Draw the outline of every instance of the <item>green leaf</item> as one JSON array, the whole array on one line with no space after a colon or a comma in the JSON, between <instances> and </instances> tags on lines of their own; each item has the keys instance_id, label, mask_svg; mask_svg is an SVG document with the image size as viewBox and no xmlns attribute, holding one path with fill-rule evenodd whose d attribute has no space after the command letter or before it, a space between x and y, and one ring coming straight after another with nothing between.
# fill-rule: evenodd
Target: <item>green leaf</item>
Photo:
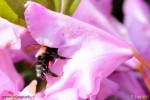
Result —
<instances>
[{"instance_id":1,"label":"green leaf","mask_svg":"<svg viewBox=\"0 0 150 100\"><path fill-rule=\"evenodd\" d=\"M25 8L24 10L24 4L19 0L5 0L7 3L11 8L18 16L20 18L24 18L24 12Z\"/></svg>"},{"instance_id":2,"label":"green leaf","mask_svg":"<svg viewBox=\"0 0 150 100\"><path fill-rule=\"evenodd\" d=\"M61 8L61 0L34 0L34 2L36 2L46 7L51 10L55 11L60 12Z\"/></svg>"},{"instance_id":3,"label":"green leaf","mask_svg":"<svg viewBox=\"0 0 150 100\"><path fill-rule=\"evenodd\" d=\"M70 16L72 15L79 4L80 2L80 0L65 0L64 3L63 13Z\"/></svg>"},{"instance_id":4,"label":"green leaf","mask_svg":"<svg viewBox=\"0 0 150 100\"><path fill-rule=\"evenodd\" d=\"M46 0L47 4L48 4L48 8L51 10L55 11L60 12L61 8L61 0Z\"/></svg>"},{"instance_id":5,"label":"green leaf","mask_svg":"<svg viewBox=\"0 0 150 100\"><path fill-rule=\"evenodd\" d=\"M0 0L0 17L1 17L8 20L9 21L15 24L17 24L22 26L26 26L25 20L23 18L19 18L18 16L7 3L5 0Z\"/></svg>"},{"instance_id":6,"label":"green leaf","mask_svg":"<svg viewBox=\"0 0 150 100\"><path fill-rule=\"evenodd\" d=\"M47 4L46 0L33 0L33 1L38 3L48 8L47 5Z\"/></svg>"},{"instance_id":7,"label":"green leaf","mask_svg":"<svg viewBox=\"0 0 150 100\"><path fill-rule=\"evenodd\" d=\"M28 0L20 0L20 3L21 1L24 5L27 1Z\"/></svg>"}]
</instances>

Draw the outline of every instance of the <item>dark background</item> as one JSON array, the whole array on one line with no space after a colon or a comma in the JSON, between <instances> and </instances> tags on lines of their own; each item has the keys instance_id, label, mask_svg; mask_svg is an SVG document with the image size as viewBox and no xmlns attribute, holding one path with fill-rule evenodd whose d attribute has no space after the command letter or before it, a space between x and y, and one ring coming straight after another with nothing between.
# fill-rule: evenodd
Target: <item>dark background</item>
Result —
<instances>
[{"instance_id":1,"label":"dark background","mask_svg":"<svg viewBox=\"0 0 150 100\"><path fill-rule=\"evenodd\" d=\"M126 0L113 0L113 8L112 13L119 21L123 22L123 17L124 17L122 9L123 2ZM143 0L146 2L150 5L150 0Z\"/></svg>"}]
</instances>

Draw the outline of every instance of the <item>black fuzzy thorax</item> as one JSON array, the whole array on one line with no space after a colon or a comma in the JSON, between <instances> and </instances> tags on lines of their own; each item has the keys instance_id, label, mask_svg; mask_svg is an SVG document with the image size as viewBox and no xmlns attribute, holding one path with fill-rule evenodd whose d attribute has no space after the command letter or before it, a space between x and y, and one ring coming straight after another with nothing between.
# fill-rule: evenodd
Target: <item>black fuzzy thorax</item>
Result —
<instances>
[{"instance_id":1,"label":"black fuzzy thorax","mask_svg":"<svg viewBox=\"0 0 150 100\"><path fill-rule=\"evenodd\" d=\"M47 47L46 50L47 51L43 54L38 56L36 60L36 68L37 76L43 79L44 77L45 79L45 75L48 74L52 75L53 77L57 77L59 76L49 70L48 66L50 61L51 61L53 64L56 58L64 59L68 59L65 57L59 56L58 53L58 49L56 48L51 48Z\"/></svg>"}]
</instances>

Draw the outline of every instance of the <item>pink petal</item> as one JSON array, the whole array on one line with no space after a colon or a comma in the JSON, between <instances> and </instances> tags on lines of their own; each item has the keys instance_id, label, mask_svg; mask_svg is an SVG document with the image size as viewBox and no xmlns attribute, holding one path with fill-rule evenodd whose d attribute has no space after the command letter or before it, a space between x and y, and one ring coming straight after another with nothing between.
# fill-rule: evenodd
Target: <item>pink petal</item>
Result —
<instances>
[{"instance_id":1,"label":"pink petal","mask_svg":"<svg viewBox=\"0 0 150 100\"><path fill-rule=\"evenodd\" d=\"M47 97L47 100L67 100L65 99L72 100L79 100L78 95L76 94L78 94L76 89L74 88L68 88L70 89L66 89L62 91L56 93L51 96Z\"/></svg>"},{"instance_id":2,"label":"pink petal","mask_svg":"<svg viewBox=\"0 0 150 100\"><path fill-rule=\"evenodd\" d=\"M102 12L103 11L98 11L94 5L92 5L90 1L86 0L82 0L79 5L75 12L74 11L73 17L85 22L95 26L102 29L106 31L114 34L119 37L118 34L118 33L114 28L112 22L110 22L111 16L106 17Z\"/></svg>"},{"instance_id":3,"label":"pink petal","mask_svg":"<svg viewBox=\"0 0 150 100\"><path fill-rule=\"evenodd\" d=\"M131 45L131 40L129 38L128 32L125 26L112 16L110 16L110 15L106 17L100 10L98 11L95 6L92 5L90 1L86 0L87 1L83 0L82 0L79 5L74 14L73 13L73 17L85 22L95 26L104 30L111 33L116 36L130 43ZM91 2L104 2L105 4L105 1L110 3L111 0L100 0L98 1L94 0Z\"/></svg>"},{"instance_id":4,"label":"pink petal","mask_svg":"<svg viewBox=\"0 0 150 100\"><path fill-rule=\"evenodd\" d=\"M118 97L116 98L118 98L122 100L134 100L134 99L136 100L137 98L131 98L131 96L142 96L146 95L143 89L138 80L137 73L132 71L127 71L125 72L118 72L117 74L117 72L110 75L108 78L112 80L117 83L120 87L119 91L114 94Z\"/></svg>"},{"instance_id":5,"label":"pink petal","mask_svg":"<svg viewBox=\"0 0 150 100\"><path fill-rule=\"evenodd\" d=\"M21 29L17 28L20 26L17 27L17 24L16 26L13 24L2 18L0 18L0 41L1 39L0 44L0 48L7 48L20 49L21 47L21 41L19 37L19 33L23 30L25 29L23 28L19 28Z\"/></svg>"},{"instance_id":6,"label":"pink petal","mask_svg":"<svg viewBox=\"0 0 150 100\"><path fill-rule=\"evenodd\" d=\"M113 95L113 94L119 90L119 88L118 84L108 79L103 79L100 85L100 89L97 95L93 98L90 100L106 100L107 97L108 99L108 97Z\"/></svg>"},{"instance_id":7,"label":"pink petal","mask_svg":"<svg viewBox=\"0 0 150 100\"><path fill-rule=\"evenodd\" d=\"M21 96L28 96L28 95L33 97L33 99L36 92L36 88L37 82L36 80L33 80L30 84L23 89L19 94Z\"/></svg>"},{"instance_id":8,"label":"pink petal","mask_svg":"<svg viewBox=\"0 0 150 100\"><path fill-rule=\"evenodd\" d=\"M124 25L123 23L119 22L116 18L111 16L109 21L114 29L115 31L116 29L116 33L115 34L113 33L115 35L121 37L121 39L133 45L132 40L131 42L130 36L127 29Z\"/></svg>"},{"instance_id":9,"label":"pink petal","mask_svg":"<svg viewBox=\"0 0 150 100\"><path fill-rule=\"evenodd\" d=\"M34 61L32 59L21 50L14 50L8 49L9 55L10 53L11 58L14 63L17 62L18 62L24 59L25 60L30 61Z\"/></svg>"},{"instance_id":10,"label":"pink petal","mask_svg":"<svg viewBox=\"0 0 150 100\"><path fill-rule=\"evenodd\" d=\"M11 93L16 94L19 92L16 86L15 85L15 84L6 73L2 72L4 71L0 69L0 77L1 75L0 79L0 83L1 81L0 86L0 96L5 96L12 95ZM8 95L6 95L6 94L7 94Z\"/></svg>"},{"instance_id":11,"label":"pink petal","mask_svg":"<svg viewBox=\"0 0 150 100\"><path fill-rule=\"evenodd\" d=\"M36 93L35 98L35 100L43 100L45 95L44 91L46 90L44 89L43 88L40 92Z\"/></svg>"},{"instance_id":12,"label":"pink petal","mask_svg":"<svg viewBox=\"0 0 150 100\"><path fill-rule=\"evenodd\" d=\"M0 44L0 48L12 48L19 49L21 45L21 43L20 39L16 37L12 29L4 29L6 30L1 30L0 33L0 40L1 40Z\"/></svg>"},{"instance_id":13,"label":"pink petal","mask_svg":"<svg viewBox=\"0 0 150 100\"><path fill-rule=\"evenodd\" d=\"M150 7L142 0L126 0L124 4L124 9L125 21L124 21L127 28L129 32L131 39L137 50L142 56L150 62L150 49L149 51L150 45L150 37L149 32L150 34L150 27L149 29L150 23Z\"/></svg>"},{"instance_id":14,"label":"pink petal","mask_svg":"<svg viewBox=\"0 0 150 100\"><path fill-rule=\"evenodd\" d=\"M108 16L111 14L112 8L112 0L90 0L91 2L92 3L93 3L96 8L105 15Z\"/></svg>"},{"instance_id":15,"label":"pink petal","mask_svg":"<svg viewBox=\"0 0 150 100\"><path fill-rule=\"evenodd\" d=\"M86 96L93 93L91 92L97 93L99 88L98 87L98 86L94 84L100 84L98 78L102 79L102 78L106 77L116 69L118 65L126 59L128 59L128 56L127 58L122 56L122 57L115 53L101 54L92 54L97 51L91 51L90 49L84 50L86 47L84 49L84 46L82 50L81 48L72 58L74 59L69 60L65 66L64 67L64 73L60 81L56 82L55 84L50 87L47 87L46 94L52 94L62 90L66 88L73 87L79 88L78 89L79 93L79 97L84 98L84 99L88 97ZM89 45L88 48L90 45L88 42ZM109 59L108 57L109 54ZM105 63L108 62L110 63ZM84 84L87 83L89 84ZM111 64L110 62L111 60ZM87 56L88 55L90 56ZM96 88L98 89L95 89Z\"/></svg>"},{"instance_id":16,"label":"pink petal","mask_svg":"<svg viewBox=\"0 0 150 100\"><path fill-rule=\"evenodd\" d=\"M0 41L1 39L0 43L0 47L1 49L8 48L9 48L10 53L12 58L14 62L16 62L23 59L30 59L23 53L24 52L19 49L24 48L25 48L25 47L32 44L36 44L36 43L31 36L26 28L16 25L2 18L0 18Z\"/></svg>"},{"instance_id":17,"label":"pink petal","mask_svg":"<svg viewBox=\"0 0 150 100\"><path fill-rule=\"evenodd\" d=\"M51 47L54 47L59 48L59 54L68 57L72 58L67 60L61 65L65 64L64 65L59 67L63 67L63 71L64 73L60 80L51 86L48 86L46 90L46 94L47 96L51 96L59 92L69 88L76 88L78 92L78 96L82 99L86 99L91 97L92 95L96 95L100 89L96 87L100 85L101 79L105 78L109 75L121 64L132 57L132 50L130 46L122 41L114 37L106 32L102 30L85 23L79 21L70 17L54 12L53 12L38 4L33 2L29 2L25 5L27 6L25 13L25 16L28 27L33 37L39 44L44 45ZM59 58L56 63L60 62ZM36 10L37 12L34 11Z\"/></svg>"},{"instance_id":18,"label":"pink petal","mask_svg":"<svg viewBox=\"0 0 150 100\"><path fill-rule=\"evenodd\" d=\"M99 34L100 37L101 30L84 23L81 22L71 18L67 16L62 16L58 13L53 12L39 5L32 2L28 2L28 7L26 8L25 15L26 20L27 24L32 36L34 37L39 44L44 45L44 44L50 47L60 47L74 45L83 41L83 38L87 36L95 38L96 37L99 38L97 35ZM34 9L38 9L38 13L34 12ZM67 33L72 33L72 35L71 35ZM38 23L37 25L37 21L38 19ZM40 25L38 24L41 23ZM81 25L78 24L80 23ZM93 37L94 35L95 37ZM50 21L47 21L48 20ZM57 41L58 40L60 41Z\"/></svg>"},{"instance_id":19,"label":"pink petal","mask_svg":"<svg viewBox=\"0 0 150 100\"><path fill-rule=\"evenodd\" d=\"M12 81L15 85L18 90L22 89L22 88L24 84L23 79L18 73L15 68L11 59L10 56L9 52L5 49L1 50L0 51L0 68Z\"/></svg>"},{"instance_id":20,"label":"pink petal","mask_svg":"<svg viewBox=\"0 0 150 100\"><path fill-rule=\"evenodd\" d=\"M117 71L128 71L135 70L140 63L134 56L133 58L132 58L128 60L123 64L117 68Z\"/></svg>"}]
</instances>

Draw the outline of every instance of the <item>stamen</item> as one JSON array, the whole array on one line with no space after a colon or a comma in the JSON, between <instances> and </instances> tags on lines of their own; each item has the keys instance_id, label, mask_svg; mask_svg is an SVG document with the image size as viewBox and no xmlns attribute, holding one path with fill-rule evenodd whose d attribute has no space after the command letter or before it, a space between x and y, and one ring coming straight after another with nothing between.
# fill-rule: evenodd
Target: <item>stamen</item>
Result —
<instances>
[{"instance_id":1,"label":"stamen","mask_svg":"<svg viewBox=\"0 0 150 100\"><path fill-rule=\"evenodd\" d=\"M150 65L142 56L137 53L135 49L133 49L133 56L136 58L144 65L150 70Z\"/></svg>"},{"instance_id":2,"label":"stamen","mask_svg":"<svg viewBox=\"0 0 150 100\"><path fill-rule=\"evenodd\" d=\"M143 78L144 82L147 87L150 93L150 80L142 65L141 62L138 66L137 70L140 72Z\"/></svg>"}]
</instances>

